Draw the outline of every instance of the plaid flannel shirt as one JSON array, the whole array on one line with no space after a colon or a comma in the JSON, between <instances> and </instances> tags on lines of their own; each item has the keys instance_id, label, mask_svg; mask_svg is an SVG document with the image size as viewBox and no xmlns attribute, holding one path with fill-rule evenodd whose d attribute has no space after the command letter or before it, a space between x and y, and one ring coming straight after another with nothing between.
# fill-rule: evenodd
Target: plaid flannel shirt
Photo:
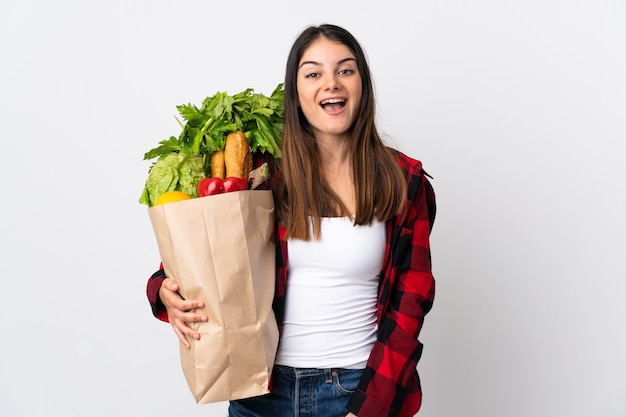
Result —
<instances>
[{"instance_id":1,"label":"plaid flannel shirt","mask_svg":"<svg viewBox=\"0 0 626 417\"><path fill-rule=\"evenodd\" d=\"M434 301L435 284L431 269L429 238L436 214L435 194L420 162L397 151L396 158L406 176L408 187L407 199L402 213L386 223L386 251L380 276L377 313L378 335L357 390L352 396L347 406L348 410L360 417L380 416L397 417L407 417L415 415L421 406L422 392L416 367L422 353L422 346L418 338L425 316L430 310ZM288 273L288 246L285 237L285 229L277 225L275 234L276 244L276 287L273 307L279 327L283 328L285 297ZM148 281L147 293L154 315L161 320L167 321L166 312L158 297L158 291L165 276L161 268Z\"/></svg>"}]
</instances>

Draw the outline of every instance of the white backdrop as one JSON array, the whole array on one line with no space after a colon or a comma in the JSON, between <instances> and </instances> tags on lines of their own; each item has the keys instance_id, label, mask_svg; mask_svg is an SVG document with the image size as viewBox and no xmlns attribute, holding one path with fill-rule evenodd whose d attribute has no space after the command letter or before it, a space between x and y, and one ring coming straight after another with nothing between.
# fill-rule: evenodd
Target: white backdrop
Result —
<instances>
[{"instance_id":1,"label":"white backdrop","mask_svg":"<svg viewBox=\"0 0 626 417\"><path fill-rule=\"evenodd\" d=\"M225 416L226 404L196 405L188 391L179 366L177 341L169 326L152 319L144 292L146 280L158 265L158 254L146 211L137 201L149 166L141 156L157 142L178 133L175 105L196 102L218 91L238 92L248 87L267 94L282 80L287 52L296 35L308 24L327 22L343 25L360 39L369 56L378 95L380 127L394 145L424 162L438 194L439 212L432 239L434 268L438 284L437 300L421 336L426 348L420 367L424 393L423 417L626 416L625 250L626 246L624 149L626 104L626 6L622 0L430 1L404 2L396 1L310 2L250 1L231 2L142 0L74 1L1 0L0 5L0 137L2 141L0 241L2 249L0 380L0 415L9 417L70 416Z\"/></svg>"}]
</instances>

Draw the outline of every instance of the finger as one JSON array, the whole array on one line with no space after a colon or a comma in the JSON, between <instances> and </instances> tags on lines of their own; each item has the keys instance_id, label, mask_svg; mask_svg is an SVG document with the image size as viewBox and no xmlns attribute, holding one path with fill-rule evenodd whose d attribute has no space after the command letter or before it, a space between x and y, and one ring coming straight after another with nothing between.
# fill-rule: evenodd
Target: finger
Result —
<instances>
[{"instance_id":1,"label":"finger","mask_svg":"<svg viewBox=\"0 0 626 417\"><path fill-rule=\"evenodd\" d=\"M166 308L175 308L180 310L187 311L204 307L204 302L197 300L186 300L181 297L177 292L173 292L166 289L160 292L160 296L161 300Z\"/></svg>"},{"instance_id":2,"label":"finger","mask_svg":"<svg viewBox=\"0 0 626 417\"><path fill-rule=\"evenodd\" d=\"M191 347L190 343L185 335L176 325L172 324L175 333L179 339L182 344L188 349L192 348Z\"/></svg>"},{"instance_id":3,"label":"finger","mask_svg":"<svg viewBox=\"0 0 626 417\"><path fill-rule=\"evenodd\" d=\"M200 322L207 322L209 317L204 314L191 311L177 310L176 311L172 310L171 315L177 320L188 325L191 323Z\"/></svg>"},{"instance_id":4,"label":"finger","mask_svg":"<svg viewBox=\"0 0 626 417\"><path fill-rule=\"evenodd\" d=\"M181 299L177 301L178 307L181 310L186 311L190 311L196 309L203 308L205 304L201 301L197 300L187 300Z\"/></svg>"},{"instance_id":5,"label":"finger","mask_svg":"<svg viewBox=\"0 0 626 417\"><path fill-rule=\"evenodd\" d=\"M167 290L160 293L161 299L166 307L173 306L181 310L189 310L197 308L204 308L204 303L199 300L184 300L178 291L178 284L173 280L169 278L166 278L163 283L162 287Z\"/></svg>"},{"instance_id":6,"label":"finger","mask_svg":"<svg viewBox=\"0 0 626 417\"><path fill-rule=\"evenodd\" d=\"M175 329L179 335L179 339L189 348L190 346L189 342L187 338L191 338L196 340L200 340L200 334L192 328L187 323L177 319L173 323Z\"/></svg>"}]
</instances>

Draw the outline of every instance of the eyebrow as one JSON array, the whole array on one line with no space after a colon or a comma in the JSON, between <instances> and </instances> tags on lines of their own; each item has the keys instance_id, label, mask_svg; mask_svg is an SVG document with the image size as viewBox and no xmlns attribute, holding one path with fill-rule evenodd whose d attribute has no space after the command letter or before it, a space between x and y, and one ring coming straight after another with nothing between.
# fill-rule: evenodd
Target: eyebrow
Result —
<instances>
[{"instance_id":1,"label":"eyebrow","mask_svg":"<svg viewBox=\"0 0 626 417\"><path fill-rule=\"evenodd\" d=\"M323 65L319 62L315 61L304 61L298 66L298 70L299 69L305 65L309 64L314 65L318 65L316 66ZM352 57L348 57L341 60L336 64L340 65L346 63L344 62L352 61L356 62L356 58Z\"/></svg>"}]
</instances>

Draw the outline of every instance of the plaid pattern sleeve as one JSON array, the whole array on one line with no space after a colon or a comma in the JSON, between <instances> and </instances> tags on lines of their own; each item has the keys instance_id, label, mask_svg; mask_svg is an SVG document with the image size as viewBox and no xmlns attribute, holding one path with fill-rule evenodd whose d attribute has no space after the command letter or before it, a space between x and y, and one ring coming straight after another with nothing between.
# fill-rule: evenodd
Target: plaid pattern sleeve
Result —
<instances>
[{"instance_id":1,"label":"plaid pattern sleeve","mask_svg":"<svg viewBox=\"0 0 626 417\"><path fill-rule=\"evenodd\" d=\"M285 298L287 282L287 252L286 229L280 226L277 221L275 228L275 235L274 233L276 248L276 272L275 291L273 303L273 309L280 332L282 332L284 319L285 303Z\"/></svg>"},{"instance_id":2,"label":"plaid pattern sleeve","mask_svg":"<svg viewBox=\"0 0 626 417\"><path fill-rule=\"evenodd\" d=\"M422 352L422 344L417 340L424 318L431 308L434 298L435 284L431 269L429 238L435 215L435 194L419 162L398 152L397 158L407 176L408 186L408 199L402 214L387 223L387 247L379 291L378 318L379 330L377 338L358 388L349 401L348 410L360 417L377 416L406 417L415 415L421 406L421 388L416 368Z\"/></svg>"},{"instance_id":3,"label":"plaid pattern sleeve","mask_svg":"<svg viewBox=\"0 0 626 417\"><path fill-rule=\"evenodd\" d=\"M160 320L167 322L169 321L165 307L161 301L159 297L159 291L162 284L166 277L162 264L160 269L152 275L148 281L146 291L148 300L152 310L154 316Z\"/></svg>"}]
</instances>

